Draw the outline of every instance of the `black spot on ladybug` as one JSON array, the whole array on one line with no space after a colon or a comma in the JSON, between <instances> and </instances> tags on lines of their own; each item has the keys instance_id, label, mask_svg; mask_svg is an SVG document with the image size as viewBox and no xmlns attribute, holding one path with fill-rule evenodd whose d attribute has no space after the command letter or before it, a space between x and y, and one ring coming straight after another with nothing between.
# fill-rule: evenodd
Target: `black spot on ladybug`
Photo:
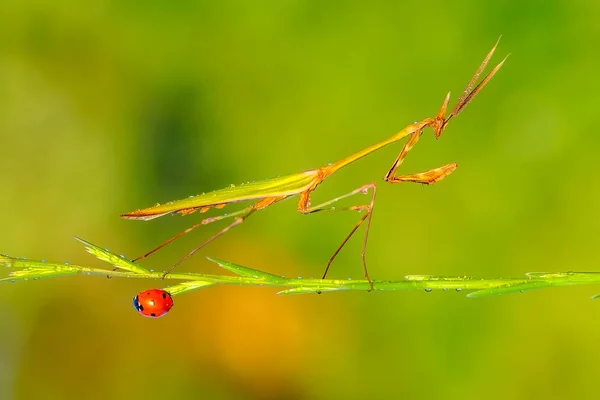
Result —
<instances>
[{"instance_id":1,"label":"black spot on ladybug","mask_svg":"<svg viewBox=\"0 0 600 400\"><path fill-rule=\"evenodd\" d=\"M166 293L163 292L162 295L163 299L166 299L167 295L166 297Z\"/></svg>"},{"instance_id":2,"label":"black spot on ladybug","mask_svg":"<svg viewBox=\"0 0 600 400\"><path fill-rule=\"evenodd\" d=\"M138 309L139 311L143 311L144 309L144 307L140 304L139 303Z\"/></svg>"},{"instance_id":3,"label":"black spot on ladybug","mask_svg":"<svg viewBox=\"0 0 600 400\"><path fill-rule=\"evenodd\" d=\"M154 313L149 314L153 317L156 317L156 314Z\"/></svg>"}]
</instances>

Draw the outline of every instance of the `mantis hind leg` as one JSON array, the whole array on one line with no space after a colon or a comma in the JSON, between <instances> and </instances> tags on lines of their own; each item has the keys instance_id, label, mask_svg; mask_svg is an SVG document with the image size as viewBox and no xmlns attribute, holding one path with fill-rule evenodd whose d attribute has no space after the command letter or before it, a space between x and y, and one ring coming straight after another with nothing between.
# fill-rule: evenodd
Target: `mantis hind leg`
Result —
<instances>
[{"instance_id":1,"label":"mantis hind leg","mask_svg":"<svg viewBox=\"0 0 600 400\"><path fill-rule=\"evenodd\" d=\"M321 279L325 279L332 263L345 245L363 223L366 221L366 224L361 256L365 278L368 280L370 287L369 291L373 291L373 283L369 275L366 260L366 250L369 231L374 204L376 191L376 183L370 183L341 196L315 206L310 206L310 190L302 193L298 205L298 211L304 214L320 212L343 211L350 211L365 212L330 258ZM370 188L372 192L371 200L369 204L352 206L340 208L336 208L330 205L336 202L359 193L367 194Z\"/></svg>"},{"instance_id":2,"label":"mantis hind leg","mask_svg":"<svg viewBox=\"0 0 600 400\"><path fill-rule=\"evenodd\" d=\"M233 213L225 214L219 216L206 218L172 237L146 253L132 260L134 263L149 256L179 238L191 232L200 226L208 224L222 219L240 216L240 215L244 215L253 209L253 207L249 207Z\"/></svg>"},{"instance_id":3,"label":"mantis hind leg","mask_svg":"<svg viewBox=\"0 0 600 400\"><path fill-rule=\"evenodd\" d=\"M191 229L203 224L208 224L223 219L231 217L235 218L233 222L215 234L181 258L175 263L163 274L162 279L163 279L179 265L193 255L198 251L219 237L227 232L232 228L242 223L252 214L257 211L267 207L278 201L282 200L285 197L268 197L261 200L249 207L234 213L213 217L207 218L195 225ZM181 235L187 233L187 232L180 234Z\"/></svg>"}]
</instances>

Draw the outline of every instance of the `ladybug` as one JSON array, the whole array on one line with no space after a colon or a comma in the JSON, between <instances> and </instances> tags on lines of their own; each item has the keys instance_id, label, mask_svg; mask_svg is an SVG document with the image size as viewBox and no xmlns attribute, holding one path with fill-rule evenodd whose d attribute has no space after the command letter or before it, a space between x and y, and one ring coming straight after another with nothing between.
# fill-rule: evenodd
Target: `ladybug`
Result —
<instances>
[{"instance_id":1,"label":"ladybug","mask_svg":"<svg viewBox=\"0 0 600 400\"><path fill-rule=\"evenodd\" d=\"M139 293L133 300L133 304L136 310L142 315L148 317L157 318L167 314L174 304L171 295L167 291L159 289L151 289Z\"/></svg>"}]
</instances>

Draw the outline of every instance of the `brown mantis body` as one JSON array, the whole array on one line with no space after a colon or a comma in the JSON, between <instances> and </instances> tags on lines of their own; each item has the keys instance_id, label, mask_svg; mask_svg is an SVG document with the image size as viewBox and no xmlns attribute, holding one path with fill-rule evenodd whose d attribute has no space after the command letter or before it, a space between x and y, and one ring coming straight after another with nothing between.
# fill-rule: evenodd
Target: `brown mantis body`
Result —
<instances>
[{"instance_id":1,"label":"brown mantis body","mask_svg":"<svg viewBox=\"0 0 600 400\"><path fill-rule=\"evenodd\" d=\"M448 116L446 114L450 93L446 97L436 117L425 119L410 125L388 138L326 166L286 176L223 189L193 197L123 214L122 218L148 220L169 214L177 213L185 215L198 211L202 213L213 207L219 209L230 203L255 200L254 204L237 212L204 219L200 222L171 238L152 250L134 260L136 261L146 257L180 237L201 226L229 217L234 218L233 222L194 249L174 264L163 277L172 271L175 267L205 246L234 227L240 224L253 213L292 196L299 195L297 211L304 214L326 211L351 211L364 212L354 227L328 261L323 276L325 278L332 262L347 242L362 224L366 222L361 256L365 278L372 284L368 271L365 257L368 235L375 201L376 183L369 183L341 196L311 207L310 199L311 193L327 178L344 167L381 148L404 138L408 138L398 156L383 179L390 183L411 182L429 185L440 181L456 169L456 163L452 163L420 173L401 175L396 173L406 156L418 141L424 129L429 127L433 129L436 139L441 135L449 121L461 112L474 97L491 79L502 66L506 58L496 66L476 85L478 79L488 63L496 48L497 42L477 70ZM359 193L367 194L371 190L370 203L341 208L335 208L332 204Z\"/></svg>"}]
</instances>

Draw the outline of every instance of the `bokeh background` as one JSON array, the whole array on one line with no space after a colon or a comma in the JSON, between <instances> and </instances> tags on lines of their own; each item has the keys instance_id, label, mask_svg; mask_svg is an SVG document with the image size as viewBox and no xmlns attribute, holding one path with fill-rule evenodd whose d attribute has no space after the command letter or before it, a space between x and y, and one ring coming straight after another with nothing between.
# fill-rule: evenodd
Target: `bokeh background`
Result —
<instances>
[{"instance_id":1,"label":"bokeh background","mask_svg":"<svg viewBox=\"0 0 600 400\"><path fill-rule=\"evenodd\" d=\"M385 185L381 179L400 149L399 144L386 148L331 178L315 193L314 201L323 201L372 181L380 183L367 256L373 278L398 280L406 274L519 276L529 271L599 270L600 209L598 109L600 105L599 3L594 1L430 1L388 2L270 1L258 2L3 0L0 4L0 251L12 255L98 266L104 266L85 253L73 234L134 258L201 218L197 215L140 222L118 219L120 213L245 181L296 172L326 164L384 138L413 121L434 115L449 90L455 99L500 33L503 37L493 63L512 53L503 69L437 142L428 131L403 165L403 172L417 172L457 160L460 169L437 186ZM169 316L156 320L139 317L131 307L131 297L157 282L79 277L0 286L0 399L206 398L211 399L461 398L465 399L598 398L600 303L588 300L600 287L563 288L472 301L455 292L342 293L317 296L276 297L273 289L217 286L178 297ZM180 270L220 272L203 257L209 255L288 276L319 277L327 259L357 220L354 214L302 216L288 200L259 213L181 266ZM162 270L222 226L216 224L196 231L146 260L144 265ZM331 272L334 277L361 277L359 235L341 253Z\"/></svg>"}]
</instances>

